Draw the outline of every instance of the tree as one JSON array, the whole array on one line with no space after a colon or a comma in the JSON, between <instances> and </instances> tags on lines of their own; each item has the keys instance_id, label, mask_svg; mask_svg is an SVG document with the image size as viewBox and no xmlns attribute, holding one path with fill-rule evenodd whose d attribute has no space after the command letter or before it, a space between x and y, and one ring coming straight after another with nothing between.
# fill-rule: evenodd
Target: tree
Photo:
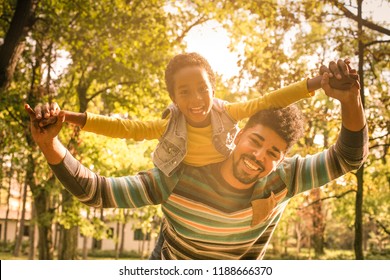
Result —
<instances>
[{"instance_id":1,"label":"tree","mask_svg":"<svg viewBox=\"0 0 390 280\"><path fill-rule=\"evenodd\" d=\"M28 31L30 31L35 21L35 11L38 1L39 0L18 0L15 9L11 22L9 24L8 30L4 38L3 44L0 47L0 93L3 94L3 90L9 85L13 77L16 65L24 48L24 39ZM3 8L11 8L4 5Z\"/></svg>"}]
</instances>

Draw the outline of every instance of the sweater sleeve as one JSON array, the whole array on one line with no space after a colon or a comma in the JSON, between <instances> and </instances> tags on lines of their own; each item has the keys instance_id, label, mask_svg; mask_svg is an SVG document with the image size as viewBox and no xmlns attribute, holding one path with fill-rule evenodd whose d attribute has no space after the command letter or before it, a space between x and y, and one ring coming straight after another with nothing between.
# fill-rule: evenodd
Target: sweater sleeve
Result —
<instances>
[{"instance_id":1,"label":"sweater sleeve","mask_svg":"<svg viewBox=\"0 0 390 280\"><path fill-rule=\"evenodd\" d=\"M49 165L56 176L65 188L79 200L83 203L89 206L103 208L136 208L148 205L154 205L159 204L165 201L176 184L178 180L178 175L176 174L171 177L166 177L156 168L143 172L141 172L134 176L116 177L103 177L93 172L84 166L68 152L62 162L56 165Z\"/></svg>"},{"instance_id":2,"label":"sweater sleeve","mask_svg":"<svg viewBox=\"0 0 390 280\"><path fill-rule=\"evenodd\" d=\"M229 103L225 105L226 110L235 121L250 117L256 113L261 110L273 108L282 108L287 106L304 98L310 97L314 95L314 93L310 93L307 88L307 80L305 80L292 84L284 88L268 93L263 96L244 102Z\"/></svg>"},{"instance_id":3,"label":"sweater sleeve","mask_svg":"<svg viewBox=\"0 0 390 280\"><path fill-rule=\"evenodd\" d=\"M364 162L368 154L368 136L367 125L360 131L356 132L350 131L343 127L335 144L328 149L322 152L304 157L296 156L285 160L282 167L284 173L290 196L309 190L316 187L320 187L333 180L353 170L360 168Z\"/></svg>"},{"instance_id":4,"label":"sweater sleeve","mask_svg":"<svg viewBox=\"0 0 390 280\"><path fill-rule=\"evenodd\" d=\"M166 128L169 119L165 119L150 121L137 121L112 117L105 116L89 113L87 111L87 118L86 123L83 128L84 131L92 132L98 134L116 138L122 138L133 139L137 141L146 140L156 139L160 138L163 134Z\"/></svg>"}]
</instances>

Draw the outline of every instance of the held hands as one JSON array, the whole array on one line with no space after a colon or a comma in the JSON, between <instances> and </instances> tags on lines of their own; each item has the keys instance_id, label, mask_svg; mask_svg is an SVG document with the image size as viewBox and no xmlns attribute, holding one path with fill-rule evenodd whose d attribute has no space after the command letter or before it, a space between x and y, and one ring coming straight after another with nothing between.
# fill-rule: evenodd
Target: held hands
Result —
<instances>
[{"instance_id":1,"label":"held hands","mask_svg":"<svg viewBox=\"0 0 390 280\"><path fill-rule=\"evenodd\" d=\"M55 105L49 107L47 104L43 105L37 105L34 110L27 104L24 105L25 109L30 117L31 130L34 141L39 145L43 145L47 144L52 143L57 136L62 127L62 124L65 120L65 115L63 111L60 111L58 105L56 109Z\"/></svg>"},{"instance_id":2,"label":"held hands","mask_svg":"<svg viewBox=\"0 0 390 280\"><path fill-rule=\"evenodd\" d=\"M360 86L359 81L359 77L355 69L352 69L349 64L349 60L338 60L337 63L333 61L329 63L329 69L325 66L321 66L320 71L322 75L321 85L324 90L326 95L333 98L338 99L342 103L347 103L356 100L359 96L359 92Z\"/></svg>"}]
</instances>

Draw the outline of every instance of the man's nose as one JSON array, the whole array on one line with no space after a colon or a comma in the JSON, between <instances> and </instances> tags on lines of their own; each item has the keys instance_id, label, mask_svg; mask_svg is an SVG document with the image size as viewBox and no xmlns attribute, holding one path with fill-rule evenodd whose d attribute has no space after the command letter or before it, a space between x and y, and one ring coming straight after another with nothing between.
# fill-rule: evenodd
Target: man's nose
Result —
<instances>
[{"instance_id":1,"label":"man's nose","mask_svg":"<svg viewBox=\"0 0 390 280\"><path fill-rule=\"evenodd\" d=\"M256 160L263 162L264 162L265 155L266 153L265 149L261 148L256 150L253 152L254 157L255 155Z\"/></svg>"}]
</instances>

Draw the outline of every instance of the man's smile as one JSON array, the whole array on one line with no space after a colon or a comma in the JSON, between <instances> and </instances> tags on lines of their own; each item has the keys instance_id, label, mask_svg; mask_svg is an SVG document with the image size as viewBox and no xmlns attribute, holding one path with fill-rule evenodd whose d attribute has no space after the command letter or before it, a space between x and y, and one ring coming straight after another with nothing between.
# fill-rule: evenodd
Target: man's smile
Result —
<instances>
[{"instance_id":1,"label":"man's smile","mask_svg":"<svg viewBox=\"0 0 390 280\"><path fill-rule=\"evenodd\" d=\"M244 164L249 170L254 171L260 172L260 173L264 171L264 167L262 163L255 159L249 156L245 155L241 157L243 158L242 159L244 163Z\"/></svg>"}]
</instances>

